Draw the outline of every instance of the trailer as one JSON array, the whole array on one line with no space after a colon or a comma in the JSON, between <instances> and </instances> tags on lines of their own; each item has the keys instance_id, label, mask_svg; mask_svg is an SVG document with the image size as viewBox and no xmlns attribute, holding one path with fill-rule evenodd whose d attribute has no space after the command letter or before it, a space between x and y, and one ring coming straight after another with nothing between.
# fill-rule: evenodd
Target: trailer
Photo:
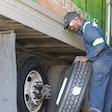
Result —
<instances>
[{"instance_id":1,"label":"trailer","mask_svg":"<svg viewBox=\"0 0 112 112\"><path fill-rule=\"evenodd\" d=\"M90 3L88 2L80 1L78 4L78 0L41 0L0 0L0 63L0 91L0 111L5 112L75 112L86 111L87 107L87 89L90 78L92 68L91 67L91 63L88 62L84 63L73 63L75 56L80 55L86 55L83 45L82 41L82 37L80 33L73 32L69 30L64 30L63 27L64 25L63 18L66 13L70 11L77 11L82 18L86 18L90 20L99 24L103 29L106 33L107 41L111 46L111 40L112 31L110 26L112 26L112 22L108 22L111 20L112 16L111 12L112 8L112 1L109 0L105 1L101 0L97 3L101 5L101 9L93 17L93 12L88 11ZM105 21L107 21L106 27L105 30ZM107 12L106 12L105 8L107 7ZM100 11L101 15L98 15ZM81 6L80 2L83 4ZM108 18L106 18L106 13Z\"/></svg>"}]
</instances>

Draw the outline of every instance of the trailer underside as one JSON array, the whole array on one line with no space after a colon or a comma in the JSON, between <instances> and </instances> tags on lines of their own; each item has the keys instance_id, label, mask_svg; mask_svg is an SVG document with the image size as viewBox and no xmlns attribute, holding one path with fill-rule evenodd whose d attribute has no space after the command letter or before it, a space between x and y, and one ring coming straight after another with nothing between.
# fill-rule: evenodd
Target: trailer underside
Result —
<instances>
[{"instance_id":1,"label":"trailer underside","mask_svg":"<svg viewBox=\"0 0 112 112\"><path fill-rule=\"evenodd\" d=\"M82 44L81 35L79 34L68 31L69 30L65 31L63 29L63 20L47 10L37 4L34 4L32 1L28 0L29 1L23 0L13 0L9 1L5 0L3 1L1 0L0 13L0 29L1 31L14 30L16 34L16 47L19 52L18 54L21 52L28 53L32 53L36 54L44 59L46 59L50 61L52 60L53 64L58 62L71 63L76 55L84 55L84 49ZM6 11L7 9L7 13Z\"/></svg>"},{"instance_id":2,"label":"trailer underside","mask_svg":"<svg viewBox=\"0 0 112 112\"><path fill-rule=\"evenodd\" d=\"M46 83L49 84L48 81L50 82L50 79L53 79L55 83L56 82L60 81L60 87L63 80L65 73L66 72L68 68L74 60L75 56L80 55L85 55L84 49L82 41L82 37L79 33L73 32L69 30L64 30L63 27L64 25L63 20L64 19L57 16L56 15L35 3L30 0L0 0L0 33L4 38L6 33L8 39L9 37L10 39L10 32L17 35L15 37L16 41L15 45L13 44L16 48L17 60L17 72L17 76L13 77L14 74L11 74L11 80L13 81L7 81L7 84L3 83L5 79L3 79L7 74L2 77L1 80L1 84L3 84L7 86L8 83L10 85L14 85L14 90L12 96L17 94L14 99L13 97L13 103L17 101L17 109L18 107L21 111L19 112L22 112L25 108L25 112L27 110L31 111L32 109L35 105L32 106L32 101L31 104L31 108L29 108L30 101L29 99L30 95L33 102L34 100L34 105L36 101L41 99L34 99L34 97L32 97L32 93L34 96L34 82L41 82L42 86L40 91L44 91L45 90L46 95L51 92L50 91L50 87L45 85ZM50 75L46 73L52 67L54 68ZM56 91L55 84L51 83L50 85L53 87L52 90L55 89ZM7 43L4 43L4 47L5 46L10 50L7 46ZM28 86L26 86L30 84L33 89L32 89ZM38 102L40 105L38 110L40 110L41 106L42 105ZM45 74L48 78L48 80L44 76ZM53 95L57 96L57 93L54 93ZM15 85L10 82L14 81ZM61 76L61 80L57 78ZM19 100L21 102L22 99L22 103L19 103L18 104ZM45 93L43 92L44 93L39 95L41 96ZM50 105L48 109L51 109ZM8 66L7 70L10 69ZM22 55L21 59L19 57ZM37 108L39 107L36 104ZM16 108L13 111L15 112ZM3 51L6 52L7 55L7 51ZM9 61L9 65L10 67L10 63ZM62 73L63 71L63 75L62 77ZM58 90L60 89L58 86ZM1 98L3 98L2 96L1 94ZM13 53L15 53L14 50ZM45 70L42 69L45 68ZM9 107L12 108L12 106ZM5 62L4 65L6 64ZM16 72L16 67L15 70ZM17 79L17 84L16 82ZM10 87L9 90L10 92Z\"/></svg>"}]
</instances>

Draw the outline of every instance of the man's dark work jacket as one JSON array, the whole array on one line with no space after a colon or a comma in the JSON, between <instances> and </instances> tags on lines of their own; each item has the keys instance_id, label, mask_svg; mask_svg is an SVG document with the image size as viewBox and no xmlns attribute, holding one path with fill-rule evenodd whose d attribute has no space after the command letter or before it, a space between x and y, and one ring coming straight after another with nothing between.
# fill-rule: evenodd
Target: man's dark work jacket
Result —
<instances>
[{"instance_id":1,"label":"man's dark work jacket","mask_svg":"<svg viewBox=\"0 0 112 112\"><path fill-rule=\"evenodd\" d=\"M112 55L112 49L106 44L105 37L102 31L97 25L96 23L88 22L90 21L83 20L82 25L80 29L80 30L83 35L83 40L85 48L87 54L86 56L88 60L93 61L98 60L96 59L104 55Z\"/></svg>"}]
</instances>

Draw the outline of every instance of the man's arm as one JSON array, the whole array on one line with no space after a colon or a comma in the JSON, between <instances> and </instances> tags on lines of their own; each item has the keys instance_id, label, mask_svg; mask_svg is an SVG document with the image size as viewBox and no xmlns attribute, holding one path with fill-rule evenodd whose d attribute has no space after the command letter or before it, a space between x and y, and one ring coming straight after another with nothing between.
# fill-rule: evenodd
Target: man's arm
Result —
<instances>
[{"instance_id":1,"label":"man's arm","mask_svg":"<svg viewBox=\"0 0 112 112\"><path fill-rule=\"evenodd\" d=\"M102 33L101 29L100 29L96 27L91 26L90 29L86 30L85 34L85 38L88 42L90 47L88 52L87 53L86 58L89 60L94 60L102 51L105 47L106 46L106 42L105 42L103 33Z\"/></svg>"}]
</instances>

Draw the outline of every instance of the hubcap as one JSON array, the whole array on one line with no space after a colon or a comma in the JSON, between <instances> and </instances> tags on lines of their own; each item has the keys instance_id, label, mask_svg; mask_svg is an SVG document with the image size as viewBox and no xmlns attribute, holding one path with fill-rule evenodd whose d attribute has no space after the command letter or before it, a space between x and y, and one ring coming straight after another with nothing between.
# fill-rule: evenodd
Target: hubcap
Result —
<instances>
[{"instance_id":1,"label":"hubcap","mask_svg":"<svg viewBox=\"0 0 112 112\"><path fill-rule=\"evenodd\" d=\"M39 74L40 73L34 70L32 70L28 75L26 78L24 88L24 97L25 103L27 107L30 112L38 112L40 109L42 105L43 101L43 99L41 99L41 96L40 91L42 87L41 86L43 85L43 81L41 75Z\"/></svg>"}]
</instances>

